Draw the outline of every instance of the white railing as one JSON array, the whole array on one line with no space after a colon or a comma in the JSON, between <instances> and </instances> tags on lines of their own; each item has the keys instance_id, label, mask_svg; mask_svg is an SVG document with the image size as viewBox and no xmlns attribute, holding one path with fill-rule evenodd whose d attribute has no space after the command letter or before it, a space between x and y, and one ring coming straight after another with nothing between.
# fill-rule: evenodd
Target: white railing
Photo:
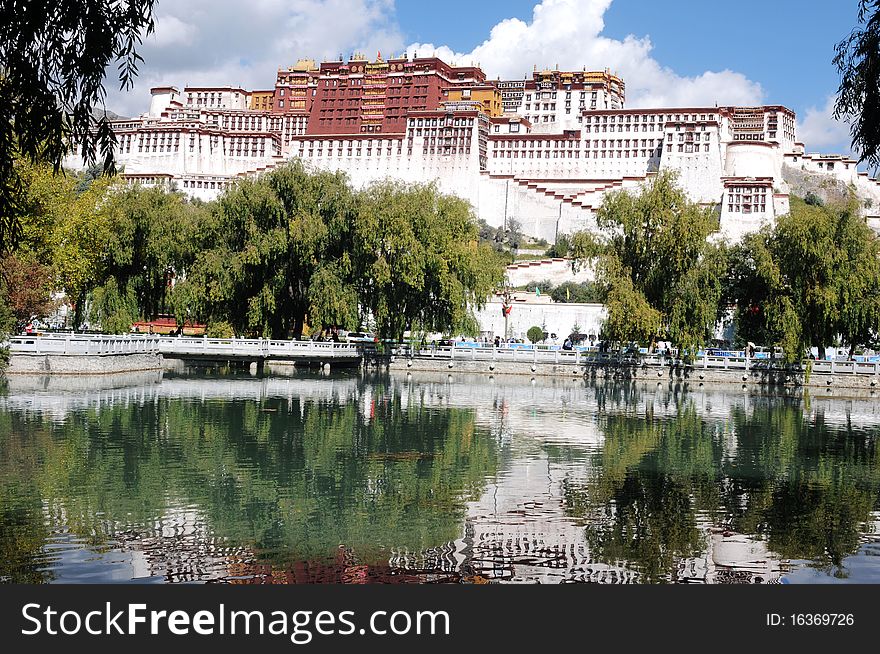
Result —
<instances>
[{"instance_id":1,"label":"white railing","mask_svg":"<svg viewBox=\"0 0 880 654\"><path fill-rule=\"evenodd\" d=\"M137 353L152 353L184 358L188 356L205 358L218 357L266 359L279 359L314 358L321 359L360 358L362 349L357 344L259 339L213 339L201 337L170 337L154 335L127 335L111 336L103 335L47 333L38 335L10 337L6 344L12 354L42 354L100 355Z\"/></svg>"},{"instance_id":2,"label":"white railing","mask_svg":"<svg viewBox=\"0 0 880 654\"><path fill-rule=\"evenodd\" d=\"M620 355L591 351L565 350L526 346L502 347L420 347L400 346L393 351L397 356L454 361L506 362L583 365L632 365L656 367L684 366L683 362L656 354ZM799 365L787 365L780 361L763 358L703 355L685 365L693 369L720 370L738 370L746 372L753 370L771 370L783 372L804 372L811 363L813 374L843 374L880 376L880 362L836 361L804 361Z\"/></svg>"},{"instance_id":3,"label":"white railing","mask_svg":"<svg viewBox=\"0 0 880 654\"><path fill-rule=\"evenodd\" d=\"M37 355L52 354L98 356L116 354L134 354L138 353L159 354L158 337L147 335L98 335L69 333L71 334L47 334L24 336L11 336L6 343L11 354L33 354Z\"/></svg>"},{"instance_id":4,"label":"white railing","mask_svg":"<svg viewBox=\"0 0 880 654\"><path fill-rule=\"evenodd\" d=\"M161 354L172 357L280 359L359 359L367 347L362 344L261 339L212 339L204 337L173 337L153 335L106 335L63 333L49 333L39 335L10 337L5 344L11 353L32 354L101 355L143 353ZM392 349L390 353L398 356L455 361L512 362L540 364L599 365L603 364L657 367L680 366L684 363L655 354L621 355L589 351L525 346L473 347L428 346L420 348L401 345ZM705 355L694 359L687 367L695 369L718 370L773 370L787 372L803 372L810 363L813 374L858 375L880 376L880 362L840 361L803 361L800 365L788 366L779 361L763 358Z\"/></svg>"}]
</instances>

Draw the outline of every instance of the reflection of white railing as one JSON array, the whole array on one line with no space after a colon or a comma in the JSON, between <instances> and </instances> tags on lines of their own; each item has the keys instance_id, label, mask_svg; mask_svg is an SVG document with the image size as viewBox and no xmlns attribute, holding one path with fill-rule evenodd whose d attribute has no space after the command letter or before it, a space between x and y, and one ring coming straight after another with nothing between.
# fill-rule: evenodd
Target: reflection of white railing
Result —
<instances>
[{"instance_id":1,"label":"reflection of white railing","mask_svg":"<svg viewBox=\"0 0 880 654\"><path fill-rule=\"evenodd\" d=\"M265 359L295 359L299 358L324 359L358 359L361 355L361 349L357 344L303 341L287 341L263 339L219 339L184 337L164 337L156 335L132 335L114 336L79 334L42 334L38 336L14 336L8 342L11 354L55 354L94 355L140 353L161 354L172 357L219 357Z\"/></svg>"},{"instance_id":2,"label":"reflection of white railing","mask_svg":"<svg viewBox=\"0 0 880 654\"><path fill-rule=\"evenodd\" d=\"M680 366L681 362L657 354L620 356L616 354L600 353L592 351L564 350L527 346L505 346L499 347L416 347L402 346L396 350L396 355L413 358L458 361L506 362L583 365L600 365L605 364L631 366L663 367ZM838 361L804 361L799 365L787 366L782 362L764 358L717 356L704 355L696 358L687 366L694 369L757 371L771 371L801 373L811 364L813 374L858 375L880 375L880 362Z\"/></svg>"},{"instance_id":3,"label":"reflection of white railing","mask_svg":"<svg viewBox=\"0 0 880 654\"><path fill-rule=\"evenodd\" d=\"M37 355L52 354L97 356L117 354L159 354L158 336L142 335L125 335L121 336L80 334L44 334L37 336L14 336L9 338L7 344L11 354L33 354Z\"/></svg>"}]
</instances>

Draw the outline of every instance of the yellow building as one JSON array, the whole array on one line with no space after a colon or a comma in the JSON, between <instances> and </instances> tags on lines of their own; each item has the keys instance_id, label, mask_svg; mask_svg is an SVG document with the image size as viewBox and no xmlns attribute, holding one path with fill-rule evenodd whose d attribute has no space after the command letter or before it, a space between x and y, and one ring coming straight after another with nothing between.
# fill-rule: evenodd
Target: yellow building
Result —
<instances>
[{"instance_id":1,"label":"yellow building","mask_svg":"<svg viewBox=\"0 0 880 654\"><path fill-rule=\"evenodd\" d=\"M249 109L257 111L272 111L274 104L274 100L275 90L268 90L266 91L254 91L250 94L249 103Z\"/></svg>"},{"instance_id":2,"label":"yellow building","mask_svg":"<svg viewBox=\"0 0 880 654\"><path fill-rule=\"evenodd\" d=\"M499 117L503 115L503 108L501 91L493 85L481 85L479 86L452 88L448 90L448 100L451 102L468 101L473 102L479 102L483 105L483 109L486 114L491 117Z\"/></svg>"}]
</instances>

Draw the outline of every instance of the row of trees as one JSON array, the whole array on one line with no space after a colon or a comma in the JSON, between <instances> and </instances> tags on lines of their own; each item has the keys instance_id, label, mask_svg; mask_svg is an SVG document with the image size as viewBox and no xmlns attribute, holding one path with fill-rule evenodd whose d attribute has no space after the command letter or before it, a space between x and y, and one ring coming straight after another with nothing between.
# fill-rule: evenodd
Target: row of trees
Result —
<instances>
[{"instance_id":1,"label":"row of trees","mask_svg":"<svg viewBox=\"0 0 880 654\"><path fill-rule=\"evenodd\" d=\"M662 173L640 194L621 192L608 196L597 214L599 229L611 236L600 238L588 231L571 237L571 251L579 265L591 265L596 274L600 299L606 304L608 313L603 336L613 341L646 343L666 339L688 353L712 341L718 321L735 319L737 341L783 346L787 361L798 360L809 347L823 348L840 341L852 348L874 345L880 330L880 242L861 217L856 200L841 206L818 206L793 198L790 213L732 247L713 238L719 224L715 211L689 202L671 173Z\"/></svg>"},{"instance_id":2,"label":"row of trees","mask_svg":"<svg viewBox=\"0 0 880 654\"><path fill-rule=\"evenodd\" d=\"M596 284L592 282L581 282L567 281L557 285L546 279L542 281L530 282L525 287L526 291L549 295L554 302L561 303L597 303L601 301L599 290Z\"/></svg>"},{"instance_id":3,"label":"row of trees","mask_svg":"<svg viewBox=\"0 0 880 654\"><path fill-rule=\"evenodd\" d=\"M342 174L310 172L296 162L254 179L243 180L212 204L186 200L181 194L152 189L120 187L107 179L55 174L49 169L24 164L29 211L18 246L1 261L6 316L21 325L33 315L45 315L50 309L49 290L62 290L75 305L75 327L87 320L109 331L128 331L133 322L169 312L179 320L206 322L213 331L277 338L301 337L308 328L358 328L369 314L380 336L400 339L406 329L473 332L472 308L481 305L503 277L503 263L490 246L479 244L478 228L467 202L440 194L435 187L384 183L356 193Z\"/></svg>"},{"instance_id":4,"label":"row of trees","mask_svg":"<svg viewBox=\"0 0 880 654\"><path fill-rule=\"evenodd\" d=\"M466 201L438 193L435 187L384 183L356 193L341 174L309 171L295 162L261 177L241 181L214 203L202 203L156 189L128 188L96 175L55 175L51 169L20 162L19 177L25 181L26 214L18 246L0 259L0 318L7 329L19 329L33 316L51 312L51 291L61 289L75 306L74 327L88 320L108 331L125 332L136 321L169 312L181 322L206 322L218 336L231 333L281 338L331 326L358 328L370 317L382 338L401 338L406 329L470 333L478 331L470 309L481 304L502 281L503 261L490 245L480 242L479 228ZM858 205L824 206L793 199L790 213L732 248L712 238L718 227L715 212L689 202L671 174L663 173L639 194L610 194L596 216L604 239L590 232L575 233L569 241L574 260L595 270L596 283L540 287L559 301L600 301L608 308L602 337L626 343L667 340L690 353L711 341L718 321L735 319L738 341L783 346L787 359L797 359L808 348L844 342L852 348L874 345L880 326L880 243L859 215Z\"/></svg>"}]
</instances>

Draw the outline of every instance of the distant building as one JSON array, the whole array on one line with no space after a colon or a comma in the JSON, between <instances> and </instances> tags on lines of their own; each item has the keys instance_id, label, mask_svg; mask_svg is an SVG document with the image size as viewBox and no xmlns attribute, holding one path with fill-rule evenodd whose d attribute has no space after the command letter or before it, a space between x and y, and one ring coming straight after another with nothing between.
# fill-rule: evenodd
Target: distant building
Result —
<instances>
[{"instance_id":1,"label":"distant building","mask_svg":"<svg viewBox=\"0 0 880 654\"><path fill-rule=\"evenodd\" d=\"M135 119L113 122L118 141L116 156L131 183L160 184L206 200L215 197L239 177L258 174L294 158L317 169L346 172L357 187L388 178L410 183L435 181L441 190L469 200L479 218L496 227L518 222L524 234L554 242L559 234L597 228L594 214L608 192L637 189L659 171L674 170L690 199L718 211L722 236L734 241L789 212L789 189L783 175L786 168L822 173L851 184L876 207L880 207L880 184L857 171L855 161L838 155L805 154L804 145L797 141L795 113L783 106L733 107L626 108L625 81L609 72L535 70L530 80L490 82L478 66L453 66L435 57L353 58L320 63L305 58L278 72L274 91L248 91L235 87L154 87L149 111ZM67 165L75 167L83 162L72 156Z\"/></svg>"}]
</instances>

